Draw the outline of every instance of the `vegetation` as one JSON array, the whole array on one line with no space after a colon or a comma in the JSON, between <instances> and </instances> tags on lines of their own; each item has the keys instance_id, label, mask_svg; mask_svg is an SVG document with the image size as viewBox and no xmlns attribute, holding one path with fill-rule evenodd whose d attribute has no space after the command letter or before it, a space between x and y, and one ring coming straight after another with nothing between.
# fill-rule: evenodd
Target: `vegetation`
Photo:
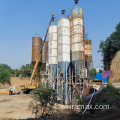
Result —
<instances>
[{"instance_id":1,"label":"vegetation","mask_svg":"<svg viewBox=\"0 0 120 120\"><path fill-rule=\"evenodd\" d=\"M10 85L10 77L20 77L18 76L25 77L30 77L31 75L31 65L29 64L24 65L19 69L13 70L15 69L11 69L11 67L5 64L0 64L0 83L5 84L5 83L9 83Z\"/></svg>"},{"instance_id":2,"label":"vegetation","mask_svg":"<svg viewBox=\"0 0 120 120\"><path fill-rule=\"evenodd\" d=\"M5 84L5 83L9 83L10 85L10 73L9 73L11 69L10 67L4 64L2 65L0 65L0 83Z\"/></svg>"},{"instance_id":3,"label":"vegetation","mask_svg":"<svg viewBox=\"0 0 120 120\"><path fill-rule=\"evenodd\" d=\"M113 108L118 109L119 109L120 105L120 94L118 89L117 89L113 86L109 84L108 84L106 88L103 88L103 89L98 95L96 98L96 100L94 104L95 105L108 105L109 107L109 109L115 109ZM99 108L98 110L94 110L95 113L99 113L101 111Z\"/></svg>"},{"instance_id":4,"label":"vegetation","mask_svg":"<svg viewBox=\"0 0 120 120\"><path fill-rule=\"evenodd\" d=\"M116 26L115 31L116 32L114 32L108 37L107 37L106 41L101 41L100 45L99 46L99 51L97 52L101 52L103 57L103 61L104 67L105 70L109 70L110 68L110 66L111 62L115 55L120 49L120 23Z\"/></svg>"},{"instance_id":5,"label":"vegetation","mask_svg":"<svg viewBox=\"0 0 120 120\"><path fill-rule=\"evenodd\" d=\"M26 77L30 77L31 75L31 64L25 64L27 65L22 65L22 67L18 70L16 70L16 76L19 77L17 76Z\"/></svg>"},{"instance_id":6,"label":"vegetation","mask_svg":"<svg viewBox=\"0 0 120 120\"><path fill-rule=\"evenodd\" d=\"M117 89L113 86L109 84L108 84L106 88L104 88L100 94L99 94L97 98L97 102L99 102L100 104L100 102L104 104L107 104L113 102L111 101L117 98L120 98L120 94L118 89Z\"/></svg>"},{"instance_id":7,"label":"vegetation","mask_svg":"<svg viewBox=\"0 0 120 120\"><path fill-rule=\"evenodd\" d=\"M34 113L36 117L36 118L42 116L40 117L44 117L53 110L52 105L53 107L54 102L56 102L56 97L55 90L47 88L45 88L42 86L38 87L40 88L34 90L31 94L34 101L35 102L31 101L29 105L30 111L31 109L33 114Z\"/></svg>"},{"instance_id":8,"label":"vegetation","mask_svg":"<svg viewBox=\"0 0 120 120\"><path fill-rule=\"evenodd\" d=\"M96 76L96 69L94 67L93 70L89 70L88 73L89 76ZM102 70L99 70L99 72L102 72Z\"/></svg>"},{"instance_id":9,"label":"vegetation","mask_svg":"<svg viewBox=\"0 0 120 120\"><path fill-rule=\"evenodd\" d=\"M81 96L76 95L75 96L77 100L78 105L84 105L85 106L84 100L83 102L82 99L79 97ZM85 110L84 109L80 109L81 113Z\"/></svg>"}]
</instances>

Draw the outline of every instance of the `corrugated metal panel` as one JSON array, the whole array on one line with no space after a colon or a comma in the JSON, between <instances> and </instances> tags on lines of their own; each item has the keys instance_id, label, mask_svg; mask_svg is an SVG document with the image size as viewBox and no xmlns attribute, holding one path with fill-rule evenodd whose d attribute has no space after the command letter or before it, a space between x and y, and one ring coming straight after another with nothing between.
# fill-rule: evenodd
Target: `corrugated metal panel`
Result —
<instances>
[{"instance_id":1,"label":"corrugated metal panel","mask_svg":"<svg viewBox=\"0 0 120 120\"><path fill-rule=\"evenodd\" d=\"M36 62L38 55L39 55L42 44L42 39L41 38L36 36L37 37L33 37L32 40L32 62ZM41 58L39 62L42 62L42 60Z\"/></svg>"},{"instance_id":2,"label":"corrugated metal panel","mask_svg":"<svg viewBox=\"0 0 120 120\"><path fill-rule=\"evenodd\" d=\"M49 28L49 64L57 64L57 26L55 25L51 25Z\"/></svg>"},{"instance_id":3,"label":"corrugated metal panel","mask_svg":"<svg viewBox=\"0 0 120 120\"><path fill-rule=\"evenodd\" d=\"M64 61L70 62L70 21L69 20L65 18L61 18L58 22L58 62L66 62Z\"/></svg>"}]
</instances>

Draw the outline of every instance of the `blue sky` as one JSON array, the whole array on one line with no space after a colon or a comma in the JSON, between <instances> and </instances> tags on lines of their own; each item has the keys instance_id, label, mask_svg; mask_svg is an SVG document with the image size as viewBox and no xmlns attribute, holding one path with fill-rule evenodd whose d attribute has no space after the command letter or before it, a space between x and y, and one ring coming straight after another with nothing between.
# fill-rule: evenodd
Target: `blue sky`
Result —
<instances>
[{"instance_id":1,"label":"blue sky","mask_svg":"<svg viewBox=\"0 0 120 120\"><path fill-rule=\"evenodd\" d=\"M52 14L53 13L55 14L57 19L60 18L62 8L63 9L67 10L67 14L70 14L70 12L74 7L74 0L0 0L0 63L4 63L9 65L10 66L15 69L20 68L22 64L23 65L31 62L32 46L32 37L37 33L42 37L44 37ZM120 0L80 0L79 5L80 6L84 9L84 14L85 32L89 34L89 39L93 40L92 41L93 57L93 62L95 69L98 65L102 66L101 62L102 58L101 54L97 52L99 49L99 45L101 40L105 40L111 33L115 31L115 27L120 21Z\"/></svg>"}]
</instances>

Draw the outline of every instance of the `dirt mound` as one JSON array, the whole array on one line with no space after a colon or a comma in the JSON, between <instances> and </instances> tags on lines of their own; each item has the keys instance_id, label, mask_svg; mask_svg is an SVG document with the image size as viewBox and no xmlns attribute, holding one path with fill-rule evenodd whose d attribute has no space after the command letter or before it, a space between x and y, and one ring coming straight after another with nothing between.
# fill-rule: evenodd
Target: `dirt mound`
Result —
<instances>
[{"instance_id":1,"label":"dirt mound","mask_svg":"<svg viewBox=\"0 0 120 120\"><path fill-rule=\"evenodd\" d=\"M29 83L29 79L28 78L24 78L20 79L19 77L11 77L10 80L11 85L9 84L1 84L0 82L0 89L7 89L11 86L18 86L19 87L21 85L25 85Z\"/></svg>"},{"instance_id":2,"label":"dirt mound","mask_svg":"<svg viewBox=\"0 0 120 120\"><path fill-rule=\"evenodd\" d=\"M28 78L24 78L20 79L19 77L11 77L10 81L11 85L12 86L16 86L25 85L29 83L29 79Z\"/></svg>"},{"instance_id":3,"label":"dirt mound","mask_svg":"<svg viewBox=\"0 0 120 120\"><path fill-rule=\"evenodd\" d=\"M10 84L1 84L0 82L0 89L9 88L10 86Z\"/></svg>"},{"instance_id":4,"label":"dirt mound","mask_svg":"<svg viewBox=\"0 0 120 120\"><path fill-rule=\"evenodd\" d=\"M109 80L109 82L113 82L118 81L120 80L120 51L118 51L116 55L113 59L110 66L110 70L112 70L113 76L113 78L110 77Z\"/></svg>"}]
</instances>

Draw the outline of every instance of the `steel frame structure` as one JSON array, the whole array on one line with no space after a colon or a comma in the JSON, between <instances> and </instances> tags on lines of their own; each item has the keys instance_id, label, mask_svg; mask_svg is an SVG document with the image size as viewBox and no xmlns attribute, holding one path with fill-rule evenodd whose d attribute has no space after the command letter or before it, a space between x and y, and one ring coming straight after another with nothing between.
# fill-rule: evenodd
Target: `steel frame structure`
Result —
<instances>
[{"instance_id":1,"label":"steel frame structure","mask_svg":"<svg viewBox=\"0 0 120 120\"><path fill-rule=\"evenodd\" d=\"M85 68L83 67L85 62L84 60L78 60L80 61L75 61L75 65L73 68L72 62L70 65L68 69L67 68L67 61L66 64L66 73L61 72L61 71L58 65L57 66L57 75L55 76L54 74L50 73L50 69L49 72L49 76L48 74L49 80L49 87L55 89L56 91L57 96L57 100L62 104L70 105L75 104L77 104L77 100L76 95L82 99L82 95L84 88L84 84L85 72ZM78 70L77 68L79 68L79 72ZM69 71L70 69L70 73L69 75Z\"/></svg>"}]
</instances>

